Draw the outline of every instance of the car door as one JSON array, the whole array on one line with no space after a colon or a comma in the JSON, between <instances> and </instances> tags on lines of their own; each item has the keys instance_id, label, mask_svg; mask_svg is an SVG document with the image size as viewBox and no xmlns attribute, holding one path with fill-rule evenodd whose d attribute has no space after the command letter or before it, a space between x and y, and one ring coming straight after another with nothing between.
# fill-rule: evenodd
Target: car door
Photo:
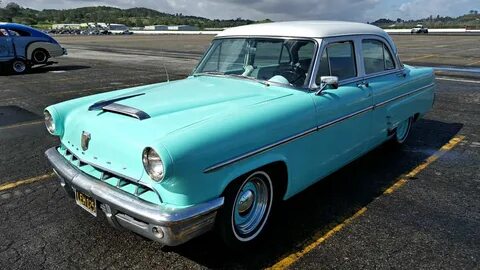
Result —
<instances>
[{"instance_id":1,"label":"car door","mask_svg":"<svg viewBox=\"0 0 480 270\"><path fill-rule=\"evenodd\" d=\"M373 111L372 132L371 142L372 146L380 144L386 140L396 124L394 119L392 119L388 112L388 106L385 104L408 90L408 74L404 71L399 62L394 55L388 43L379 37L366 37L361 40L363 69L365 74L364 77L365 87L371 89L373 97L373 103L376 107Z\"/></svg>"},{"instance_id":2,"label":"car door","mask_svg":"<svg viewBox=\"0 0 480 270\"><path fill-rule=\"evenodd\" d=\"M371 135L371 120L372 96L371 89L358 85L359 75L359 64L357 56L358 48L356 39L352 37L351 39L341 39L323 40L322 51L320 55L320 61L316 75L316 85L319 85L321 76L338 76L340 86L336 89L327 89L318 94L313 93L312 95L316 108L318 131L316 135L319 167L319 177L325 176L358 157L366 151L365 143Z\"/></svg>"},{"instance_id":3,"label":"car door","mask_svg":"<svg viewBox=\"0 0 480 270\"><path fill-rule=\"evenodd\" d=\"M14 53L12 40L10 36L8 35L8 31L5 29L0 28L0 61L8 61L14 58Z\"/></svg>"}]
</instances>

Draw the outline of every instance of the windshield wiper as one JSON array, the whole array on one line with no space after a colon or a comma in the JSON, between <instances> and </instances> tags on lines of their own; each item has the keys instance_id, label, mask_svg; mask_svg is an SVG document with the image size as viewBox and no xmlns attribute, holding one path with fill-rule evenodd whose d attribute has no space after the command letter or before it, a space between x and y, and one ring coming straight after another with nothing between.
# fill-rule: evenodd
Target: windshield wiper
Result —
<instances>
[{"instance_id":1,"label":"windshield wiper","mask_svg":"<svg viewBox=\"0 0 480 270\"><path fill-rule=\"evenodd\" d=\"M270 86L270 83L266 81L257 79L257 78L247 76L236 74L229 74L226 76L229 76L239 78L251 80L257 82L266 86Z\"/></svg>"},{"instance_id":2,"label":"windshield wiper","mask_svg":"<svg viewBox=\"0 0 480 270\"><path fill-rule=\"evenodd\" d=\"M223 72L211 71L207 71L209 72L202 72L193 74L194 77L203 76L214 76L231 77L243 79L246 79L257 82L266 86L270 86L270 83L266 81L260 80L255 78L242 75L238 74L226 74Z\"/></svg>"},{"instance_id":3,"label":"windshield wiper","mask_svg":"<svg viewBox=\"0 0 480 270\"><path fill-rule=\"evenodd\" d=\"M202 72L193 74L194 77L203 76L224 76L225 74L224 72L212 71L208 71L206 72Z\"/></svg>"}]
</instances>

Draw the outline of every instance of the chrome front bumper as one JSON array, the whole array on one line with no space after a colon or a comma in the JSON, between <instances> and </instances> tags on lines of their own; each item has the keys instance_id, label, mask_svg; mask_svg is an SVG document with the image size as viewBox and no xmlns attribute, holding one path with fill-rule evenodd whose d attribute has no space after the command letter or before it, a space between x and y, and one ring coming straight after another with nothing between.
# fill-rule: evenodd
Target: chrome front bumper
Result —
<instances>
[{"instance_id":1,"label":"chrome front bumper","mask_svg":"<svg viewBox=\"0 0 480 270\"><path fill-rule=\"evenodd\" d=\"M171 246L179 245L212 229L214 225L217 210L223 205L224 201L223 197L212 200L207 202L184 208L172 208L154 204L144 201L133 196L88 175L80 171L75 167L58 152L56 148L51 148L45 152L46 157L52 165L60 180L62 185L70 196L74 197L74 193L73 189L78 190L96 199L111 225L117 228L125 228L155 241Z\"/></svg>"}]
</instances>

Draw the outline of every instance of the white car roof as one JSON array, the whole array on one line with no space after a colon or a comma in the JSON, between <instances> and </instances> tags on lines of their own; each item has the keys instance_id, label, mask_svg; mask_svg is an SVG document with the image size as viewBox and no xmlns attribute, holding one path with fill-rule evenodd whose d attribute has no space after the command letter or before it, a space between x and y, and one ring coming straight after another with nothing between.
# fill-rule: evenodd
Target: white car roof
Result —
<instances>
[{"instance_id":1,"label":"white car roof","mask_svg":"<svg viewBox=\"0 0 480 270\"><path fill-rule=\"evenodd\" d=\"M373 25L361 23L340 21L319 21L297 21L275 22L270 23L254 24L236 27L226 29L216 36L219 38L238 36L258 36L281 37L315 38L322 38L351 35L363 35L368 34L380 36L387 40L396 54L396 47L393 41L387 33L382 29Z\"/></svg>"},{"instance_id":2,"label":"white car roof","mask_svg":"<svg viewBox=\"0 0 480 270\"><path fill-rule=\"evenodd\" d=\"M385 31L378 27L371 25L362 23L338 21L290 21L286 22L276 22L270 23L254 24L226 29L218 35L218 37L235 36L269 36L296 37L320 38L347 35L370 34L384 36L388 36Z\"/></svg>"}]
</instances>

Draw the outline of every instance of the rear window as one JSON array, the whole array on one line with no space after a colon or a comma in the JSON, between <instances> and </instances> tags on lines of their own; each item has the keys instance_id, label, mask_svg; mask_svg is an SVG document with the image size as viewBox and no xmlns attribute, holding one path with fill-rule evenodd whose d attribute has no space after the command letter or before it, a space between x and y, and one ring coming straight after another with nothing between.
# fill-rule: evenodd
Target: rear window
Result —
<instances>
[{"instance_id":1,"label":"rear window","mask_svg":"<svg viewBox=\"0 0 480 270\"><path fill-rule=\"evenodd\" d=\"M395 67L395 63L393 59L392 55L389 50L384 43L378 40L362 40L362 49L364 60L364 65L366 74L370 74L384 71L394 69Z\"/></svg>"}]
</instances>

